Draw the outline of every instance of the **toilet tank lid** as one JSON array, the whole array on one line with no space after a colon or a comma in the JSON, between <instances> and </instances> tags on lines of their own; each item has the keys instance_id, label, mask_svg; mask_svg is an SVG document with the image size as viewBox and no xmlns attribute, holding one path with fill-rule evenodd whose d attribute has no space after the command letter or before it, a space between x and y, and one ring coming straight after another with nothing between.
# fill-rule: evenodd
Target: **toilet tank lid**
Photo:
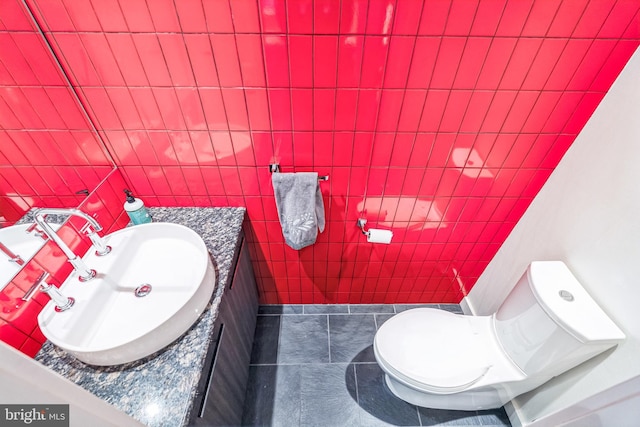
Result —
<instances>
[{"instance_id":1,"label":"toilet tank lid","mask_svg":"<svg viewBox=\"0 0 640 427\"><path fill-rule=\"evenodd\" d=\"M618 342L625 339L625 335L592 298L562 261L533 261L527 271L530 286L538 301L549 316L568 332L583 343L592 342Z\"/></svg>"}]
</instances>

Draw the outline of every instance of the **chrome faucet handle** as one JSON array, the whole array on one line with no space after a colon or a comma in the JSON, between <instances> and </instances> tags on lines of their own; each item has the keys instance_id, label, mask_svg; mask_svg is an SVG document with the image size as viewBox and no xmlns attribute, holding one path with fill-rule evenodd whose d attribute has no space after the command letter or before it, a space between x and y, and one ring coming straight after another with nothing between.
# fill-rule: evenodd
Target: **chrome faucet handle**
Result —
<instances>
[{"instance_id":1,"label":"chrome faucet handle","mask_svg":"<svg viewBox=\"0 0 640 427\"><path fill-rule=\"evenodd\" d=\"M94 228L89 222L86 222L80 230L79 229L80 233L84 233L88 235L96 232Z\"/></svg>"},{"instance_id":2,"label":"chrome faucet handle","mask_svg":"<svg viewBox=\"0 0 640 427\"><path fill-rule=\"evenodd\" d=\"M34 284L29 288L25 294L21 299L24 301L29 301L38 290L41 285L49 278L49 273L47 272L43 272L38 278Z\"/></svg>"},{"instance_id":3,"label":"chrome faucet handle","mask_svg":"<svg viewBox=\"0 0 640 427\"><path fill-rule=\"evenodd\" d=\"M39 290L47 294L55 304L54 310L57 312L62 312L67 310L73 306L75 302L74 298L65 296L59 291L57 287L46 282L49 276L49 273L43 272L36 281L36 282L27 292L22 299L24 301L28 301Z\"/></svg>"},{"instance_id":4,"label":"chrome faucet handle","mask_svg":"<svg viewBox=\"0 0 640 427\"><path fill-rule=\"evenodd\" d=\"M27 233L33 233L34 235L39 237L46 241L48 238L46 234L42 230L38 228L38 224L34 222L34 223L29 226L25 231Z\"/></svg>"},{"instance_id":5,"label":"chrome faucet handle","mask_svg":"<svg viewBox=\"0 0 640 427\"><path fill-rule=\"evenodd\" d=\"M0 243L0 252L2 252L8 257L8 261L11 262L15 263L20 266L24 266L25 262L19 254L15 254L14 252L1 242Z\"/></svg>"},{"instance_id":6,"label":"chrome faucet handle","mask_svg":"<svg viewBox=\"0 0 640 427\"><path fill-rule=\"evenodd\" d=\"M103 256L111 253L112 247L106 244L102 237L100 237L95 226L88 222L81 228L80 232L86 234L96 248L95 252L96 256Z\"/></svg>"}]
</instances>

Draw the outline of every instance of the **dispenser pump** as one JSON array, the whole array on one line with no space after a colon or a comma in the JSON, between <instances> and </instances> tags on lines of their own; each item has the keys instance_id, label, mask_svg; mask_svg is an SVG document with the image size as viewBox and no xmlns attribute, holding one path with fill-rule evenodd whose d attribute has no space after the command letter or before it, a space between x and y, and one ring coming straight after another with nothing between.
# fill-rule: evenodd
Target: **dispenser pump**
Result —
<instances>
[{"instance_id":1,"label":"dispenser pump","mask_svg":"<svg viewBox=\"0 0 640 427\"><path fill-rule=\"evenodd\" d=\"M132 193L129 189L123 189L126 196L126 201L124 204L124 208L134 225L142 224L146 223L150 223L152 219L143 203L140 199L134 197Z\"/></svg>"},{"instance_id":2,"label":"dispenser pump","mask_svg":"<svg viewBox=\"0 0 640 427\"><path fill-rule=\"evenodd\" d=\"M124 190L124 191L126 195L126 202L129 203L135 203L135 199L131 191L127 189Z\"/></svg>"}]
</instances>

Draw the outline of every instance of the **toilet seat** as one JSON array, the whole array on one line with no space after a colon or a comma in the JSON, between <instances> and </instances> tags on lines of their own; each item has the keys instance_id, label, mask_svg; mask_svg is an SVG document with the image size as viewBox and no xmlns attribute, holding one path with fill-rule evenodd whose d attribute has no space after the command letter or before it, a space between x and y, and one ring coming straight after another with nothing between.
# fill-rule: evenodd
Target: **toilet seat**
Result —
<instances>
[{"instance_id":1,"label":"toilet seat","mask_svg":"<svg viewBox=\"0 0 640 427\"><path fill-rule=\"evenodd\" d=\"M437 309L419 308L400 313L384 323L377 332L374 342L374 351L379 365L397 380L414 389L440 394L456 393L464 390L481 380L493 365L485 340L490 328L483 328L477 317L457 315Z\"/></svg>"}]
</instances>

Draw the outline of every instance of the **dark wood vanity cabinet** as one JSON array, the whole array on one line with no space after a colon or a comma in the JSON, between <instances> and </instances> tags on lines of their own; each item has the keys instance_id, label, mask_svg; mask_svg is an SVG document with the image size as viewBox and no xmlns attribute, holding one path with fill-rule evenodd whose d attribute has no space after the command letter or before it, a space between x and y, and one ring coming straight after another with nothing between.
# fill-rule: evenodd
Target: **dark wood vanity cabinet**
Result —
<instances>
[{"instance_id":1,"label":"dark wood vanity cabinet","mask_svg":"<svg viewBox=\"0 0 640 427\"><path fill-rule=\"evenodd\" d=\"M235 264L232 268L233 275L224 292L213 332L213 339L208 351L205 365L192 412L190 426L237 426L241 424L245 393L248 378L250 358L258 311L258 294L248 249L241 235L241 243L235 254Z\"/></svg>"}]
</instances>

